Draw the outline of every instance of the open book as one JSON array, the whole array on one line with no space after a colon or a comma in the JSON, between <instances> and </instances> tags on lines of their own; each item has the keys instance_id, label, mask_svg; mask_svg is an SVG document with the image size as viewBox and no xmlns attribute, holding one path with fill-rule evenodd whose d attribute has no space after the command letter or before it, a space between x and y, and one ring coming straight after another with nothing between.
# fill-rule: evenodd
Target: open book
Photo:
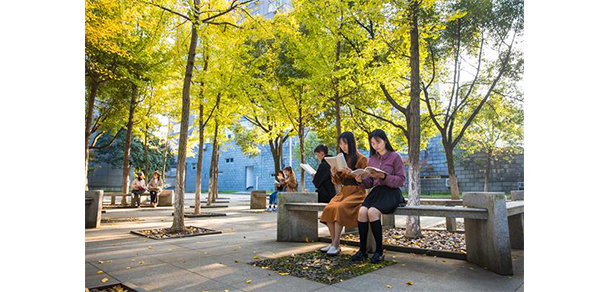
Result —
<instances>
[{"instance_id":1,"label":"open book","mask_svg":"<svg viewBox=\"0 0 610 292\"><path fill-rule=\"evenodd\" d=\"M365 177L370 175L373 173L383 173L387 175L387 172L384 171L378 168L377 168L370 166L365 167L367 168L354 170L349 174L354 177L362 173L364 178Z\"/></svg>"},{"instance_id":2,"label":"open book","mask_svg":"<svg viewBox=\"0 0 610 292\"><path fill-rule=\"evenodd\" d=\"M316 172L310 165L306 164L300 164L300 167L308 173L313 176L314 174L315 176Z\"/></svg>"},{"instance_id":3,"label":"open book","mask_svg":"<svg viewBox=\"0 0 610 292\"><path fill-rule=\"evenodd\" d=\"M334 166L337 171L341 171L342 169L347 167L347 164L344 156L343 153L339 153L337 156L333 157L326 157L324 158L329 164L332 168Z\"/></svg>"}]
</instances>

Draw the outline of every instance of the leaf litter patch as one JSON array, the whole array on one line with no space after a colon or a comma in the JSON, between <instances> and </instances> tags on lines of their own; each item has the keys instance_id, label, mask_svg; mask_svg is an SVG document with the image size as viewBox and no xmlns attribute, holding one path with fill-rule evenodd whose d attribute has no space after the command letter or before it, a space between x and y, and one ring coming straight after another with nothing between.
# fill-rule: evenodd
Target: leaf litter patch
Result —
<instances>
[{"instance_id":1,"label":"leaf litter patch","mask_svg":"<svg viewBox=\"0 0 610 292\"><path fill-rule=\"evenodd\" d=\"M186 226L185 230L180 232L174 232L169 228L165 228L151 229L143 230L131 231L131 233L157 240L166 239L188 237L206 235L219 234L223 232L210 229L200 227L190 226Z\"/></svg>"},{"instance_id":2,"label":"leaf litter patch","mask_svg":"<svg viewBox=\"0 0 610 292\"><path fill-rule=\"evenodd\" d=\"M404 236L405 232L405 228L392 228L383 231L383 245L389 245L416 248L454 252L462 254L466 254L466 249L465 234L445 231L429 230L421 230L422 237L411 239ZM342 236L342 239L359 242L359 236L356 232L355 234L346 234Z\"/></svg>"},{"instance_id":3,"label":"leaf litter patch","mask_svg":"<svg viewBox=\"0 0 610 292\"><path fill-rule=\"evenodd\" d=\"M252 262L248 264L268 270L272 270L284 276L289 275L330 285L334 284L395 264L395 261L385 261L375 264L371 264L369 260L358 262L351 261L351 254L341 254L337 256L330 257L318 251L315 251L272 259L268 259Z\"/></svg>"}]
</instances>

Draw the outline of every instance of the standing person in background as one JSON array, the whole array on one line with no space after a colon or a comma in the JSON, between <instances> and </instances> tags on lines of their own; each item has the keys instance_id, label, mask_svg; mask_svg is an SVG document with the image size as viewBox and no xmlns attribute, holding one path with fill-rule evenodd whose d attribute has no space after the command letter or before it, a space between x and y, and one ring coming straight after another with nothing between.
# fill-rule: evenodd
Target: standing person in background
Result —
<instances>
[{"instance_id":1,"label":"standing person in background","mask_svg":"<svg viewBox=\"0 0 610 292\"><path fill-rule=\"evenodd\" d=\"M282 184L285 178L284 173L281 169L279 173L278 173L276 182L274 182L275 187L275 191L270 195L269 200L269 207L266 211L276 211L277 203L278 198L277 197L279 192L280 192L284 191L284 187ZM272 207L273 204L273 209Z\"/></svg>"},{"instance_id":2,"label":"standing person in background","mask_svg":"<svg viewBox=\"0 0 610 292\"><path fill-rule=\"evenodd\" d=\"M332 182L331 173L331 168L327 161L323 158L330 156L328 153L328 147L320 143L314 150L317 160L321 162L316 172L313 179L313 183L316 188L316 192L318 193L318 203L329 203L332 198L336 195L336 190Z\"/></svg>"},{"instance_id":3,"label":"standing person in background","mask_svg":"<svg viewBox=\"0 0 610 292\"><path fill-rule=\"evenodd\" d=\"M340 238L344 226L349 227L356 227L358 224L358 211L365 198L366 194L365 188L357 184L356 180L350 175L352 169L362 169L366 167L367 163L366 157L357 151L355 138L352 132L344 132L338 138L338 142L341 152L345 157L346 162L348 166L340 171L336 171L335 167L331 167L331 175L333 184L342 184L341 192L333 197L324 209L320 218L320 222L326 224L331 235L331 245L325 247L320 250L330 256L337 256L340 252Z\"/></svg>"},{"instance_id":4,"label":"standing person in background","mask_svg":"<svg viewBox=\"0 0 610 292\"><path fill-rule=\"evenodd\" d=\"M284 169L286 177L284 181L284 183L285 191L290 192L297 192L298 190L298 183L297 181L294 173L292 167L288 166Z\"/></svg>"},{"instance_id":5,"label":"standing person in background","mask_svg":"<svg viewBox=\"0 0 610 292\"><path fill-rule=\"evenodd\" d=\"M377 129L369 134L370 152L370 159L367 165L373 167L380 169L385 172L372 172L369 176L363 177L364 174L359 174L355 178L359 185L367 189L373 187L364 201L359 210L358 217L358 227L360 239L360 248L358 252L351 257L352 261L361 261L367 258L366 247L369 224L375 240L376 248L374 255L371 259L371 263L378 263L384 260L382 241L382 227L380 219L381 214L390 214L394 212L398 206L405 203L405 201L400 190L405 184L405 165L400 155L392 148L386 134L383 130Z\"/></svg>"},{"instance_id":6,"label":"standing person in background","mask_svg":"<svg viewBox=\"0 0 610 292\"><path fill-rule=\"evenodd\" d=\"M130 188L133 195L133 199L135 203L134 205L139 208L140 206L140 195L146 191L147 190L146 181L143 173L142 172L138 172L137 174L137 178L134 179L131 184Z\"/></svg>"},{"instance_id":7,"label":"standing person in background","mask_svg":"<svg viewBox=\"0 0 610 292\"><path fill-rule=\"evenodd\" d=\"M157 195L162 192L163 186L163 180L160 176L160 173L156 170L153 174L153 178L149 181L148 185L148 189L150 194L151 204L154 209L157 205Z\"/></svg>"}]
</instances>

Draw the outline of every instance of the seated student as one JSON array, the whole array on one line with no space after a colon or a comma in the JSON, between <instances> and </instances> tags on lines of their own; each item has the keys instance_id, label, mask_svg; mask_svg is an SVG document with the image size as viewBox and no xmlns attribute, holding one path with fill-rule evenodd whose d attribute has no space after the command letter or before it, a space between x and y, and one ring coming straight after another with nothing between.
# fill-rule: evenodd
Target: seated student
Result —
<instances>
[{"instance_id":1,"label":"seated student","mask_svg":"<svg viewBox=\"0 0 610 292\"><path fill-rule=\"evenodd\" d=\"M359 174L355 178L359 185L365 188L373 188L367 196L359 210L358 217L358 227L360 239L360 248L358 252L351 257L352 261L361 261L367 258L366 247L369 223L376 243L376 249L370 263L378 263L384 260L382 241L382 227L380 219L381 214L390 214L394 212L398 206L405 203L405 201L400 190L405 184L405 165L400 155L391 146L386 134L383 130L377 129L369 134L370 152L370 158L368 165L382 170L388 174L376 172L364 177L364 174Z\"/></svg>"},{"instance_id":2,"label":"seated student","mask_svg":"<svg viewBox=\"0 0 610 292\"><path fill-rule=\"evenodd\" d=\"M326 224L329 230L331 237L331 244L319 250L330 256L337 256L340 252L340 238L344 226L349 227L356 227L358 224L357 218L359 209L365 198L366 194L365 188L358 184L351 175L351 169L362 169L366 167L367 163L366 157L357 151L355 138L352 132L344 132L338 138L340 152L344 155L348 166L341 171L336 171L335 167L331 167L332 184L342 184L341 191L333 197L324 209L320 218L320 222Z\"/></svg>"},{"instance_id":3,"label":"seated student","mask_svg":"<svg viewBox=\"0 0 610 292\"><path fill-rule=\"evenodd\" d=\"M144 193L147 189L146 185L146 181L143 173L138 171L137 175L137 179L136 177L132 182L130 188L133 195L133 200L135 200L135 205L136 207L140 207L140 194Z\"/></svg>"},{"instance_id":4,"label":"seated student","mask_svg":"<svg viewBox=\"0 0 610 292\"><path fill-rule=\"evenodd\" d=\"M283 186L285 187L285 191L288 192L297 192L298 190L298 183L296 179L295 175L291 166L288 166L284 168L285 175L286 177L283 182Z\"/></svg>"},{"instance_id":5,"label":"seated student","mask_svg":"<svg viewBox=\"0 0 610 292\"><path fill-rule=\"evenodd\" d=\"M335 196L336 192L335 186L333 185L331 175L331 168L327 161L323 158L330 156L328 153L328 147L320 143L314 150L316 157L320 163L316 172L313 179L313 183L316 188L316 192L318 193L318 203L329 203L331 199Z\"/></svg>"},{"instance_id":6,"label":"seated student","mask_svg":"<svg viewBox=\"0 0 610 292\"><path fill-rule=\"evenodd\" d=\"M281 169L277 176L277 180L278 181L274 182L275 187L275 191L270 195L269 200L269 208L265 209L268 211L276 211L277 205L277 199L278 193L284 191L284 187L281 182L285 179L284 174L282 170Z\"/></svg>"},{"instance_id":7,"label":"seated student","mask_svg":"<svg viewBox=\"0 0 610 292\"><path fill-rule=\"evenodd\" d=\"M153 178L149 181L148 185L148 189L151 197L151 203L153 207L156 207L158 198L157 195L162 192L163 186L163 180L160 176L160 173L156 170L153 174Z\"/></svg>"}]
</instances>

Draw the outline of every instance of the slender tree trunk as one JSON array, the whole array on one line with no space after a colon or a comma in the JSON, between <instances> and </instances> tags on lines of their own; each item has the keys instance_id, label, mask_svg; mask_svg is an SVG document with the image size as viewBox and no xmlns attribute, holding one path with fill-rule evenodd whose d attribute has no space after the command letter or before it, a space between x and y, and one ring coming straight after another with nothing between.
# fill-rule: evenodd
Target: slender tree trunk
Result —
<instances>
[{"instance_id":1,"label":"slender tree trunk","mask_svg":"<svg viewBox=\"0 0 610 292\"><path fill-rule=\"evenodd\" d=\"M136 106L136 101L138 93L136 85L132 85L132 95L130 103L129 116L127 126L127 130L125 138L125 144L123 162L122 185L122 191L121 189L122 196L121 205L127 205L126 195L129 191L129 179L130 165L129 161L130 155L131 140L133 124L133 118Z\"/></svg>"},{"instance_id":2,"label":"slender tree trunk","mask_svg":"<svg viewBox=\"0 0 610 292\"><path fill-rule=\"evenodd\" d=\"M455 200L459 199L460 194L457 177L455 173L455 167L453 154L453 150L450 146L446 145L444 145L447 162L448 171L450 182L451 198Z\"/></svg>"},{"instance_id":3,"label":"slender tree trunk","mask_svg":"<svg viewBox=\"0 0 610 292\"><path fill-rule=\"evenodd\" d=\"M201 181L202 163L203 157L204 139L203 116L203 106L202 102L199 106L199 144L197 164L197 170L195 192L195 207L194 214L200 214L201 196Z\"/></svg>"},{"instance_id":4,"label":"slender tree trunk","mask_svg":"<svg viewBox=\"0 0 610 292\"><path fill-rule=\"evenodd\" d=\"M418 5L417 1L411 1L410 48L410 59L411 75L410 82L410 101L408 107L408 156L409 161L408 168L408 205L420 205L420 164L419 160L420 148L420 79L419 65L420 67L419 52L418 21ZM407 216L406 225L406 236L412 238L420 236L420 221L418 216Z\"/></svg>"},{"instance_id":5,"label":"slender tree trunk","mask_svg":"<svg viewBox=\"0 0 610 292\"><path fill-rule=\"evenodd\" d=\"M94 80L91 85L89 95L87 99L86 121L85 126L85 190L88 190L88 174L89 150L90 152L89 146L91 134L91 126L93 118L94 106L97 90L99 83Z\"/></svg>"},{"instance_id":6,"label":"slender tree trunk","mask_svg":"<svg viewBox=\"0 0 610 292\"><path fill-rule=\"evenodd\" d=\"M214 179L213 177L214 186L213 190L212 202L215 203L218 197L218 177L219 157L220 153L219 148L220 146L217 142L216 151L216 156L214 166Z\"/></svg>"},{"instance_id":7,"label":"slender tree trunk","mask_svg":"<svg viewBox=\"0 0 610 292\"><path fill-rule=\"evenodd\" d=\"M145 175L147 179L150 178L150 163L149 158L148 143L148 132L149 128L147 123L145 126L144 146L145 158Z\"/></svg>"},{"instance_id":8,"label":"slender tree trunk","mask_svg":"<svg viewBox=\"0 0 610 292\"><path fill-rule=\"evenodd\" d=\"M193 17L195 21L192 24L190 45L189 49L182 94L182 108L177 166L176 185L176 196L174 202L174 216L171 231L178 232L185 230L184 219L184 198L185 186L186 164L186 158L190 108L190 88L193 71L198 36L197 27L198 15L196 12ZM194 0L195 9L199 10L200 0Z\"/></svg>"},{"instance_id":9,"label":"slender tree trunk","mask_svg":"<svg viewBox=\"0 0 610 292\"><path fill-rule=\"evenodd\" d=\"M489 192L490 176L492 162L489 155L486 154L487 158L486 159L486 166L485 171L484 192Z\"/></svg>"},{"instance_id":10,"label":"slender tree trunk","mask_svg":"<svg viewBox=\"0 0 610 292\"><path fill-rule=\"evenodd\" d=\"M218 127L218 123L216 119L215 121L215 126L213 143L212 148L212 155L210 165L209 176L208 185L208 189L207 206L210 206L213 201L214 183L214 175L215 165L217 157L216 150L217 152L217 143Z\"/></svg>"},{"instance_id":11,"label":"slender tree trunk","mask_svg":"<svg viewBox=\"0 0 610 292\"><path fill-rule=\"evenodd\" d=\"M304 164L305 162L305 143L304 130L304 126L301 119L299 125L299 135L300 151L300 155L301 163ZM305 193L305 172L301 167L301 191Z\"/></svg>"},{"instance_id":12,"label":"slender tree trunk","mask_svg":"<svg viewBox=\"0 0 610 292\"><path fill-rule=\"evenodd\" d=\"M339 82L336 78L334 81L334 97L335 105L334 103L335 109L336 129L337 139L341 133L341 114L340 109L341 103L339 93ZM337 64L339 60L340 56L341 45L341 41L337 41L336 46L336 54L335 63ZM338 142L337 145L337 154L340 153L340 147ZM335 66L335 70L338 70L340 66L336 65Z\"/></svg>"},{"instance_id":13,"label":"slender tree trunk","mask_svg":"<svg viewBox=\"0 0 610 292\"><path fill-rule=\"evenodd\" d=\"M168 118L168 127L166 140L165 145L164 156L162 172L162 178L165 183L166 169L167 159L168 153L168 149L170 136L171 128L171 122Z\"/></svg>"}]
</instances>

